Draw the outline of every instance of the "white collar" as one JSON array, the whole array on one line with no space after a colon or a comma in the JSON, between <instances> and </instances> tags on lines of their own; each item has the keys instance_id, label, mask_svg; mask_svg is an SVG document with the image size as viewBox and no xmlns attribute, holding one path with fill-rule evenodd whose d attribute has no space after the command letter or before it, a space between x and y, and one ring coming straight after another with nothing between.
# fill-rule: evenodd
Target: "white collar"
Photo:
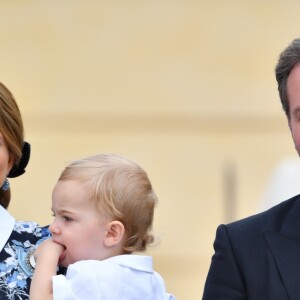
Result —
<instances>
[{"instance_id":1,"label":"white collar","mask_svg":"<svg viewBox=\"0 0 300 300\"><path fill-rule=\"evenodd\" d=\"M146 272L153 273L153 266L152 257L150 256L145 255L127 254L122 254L124 255L119 255L108 258L102 261L110 261L130 268L135 269Z\"/></svg>"},{"instance_id":2,"label":"white collar","mask_svg":"<svg viewBox=\"0 0 300 300\"><path fill-rule=\"evenodd\" d=\"M2 251L2 250L9 238L13 230L15 222L15 219L10 215L6 209L4 209L0 204L0 251Z\"/></svg>"}]
</instances>

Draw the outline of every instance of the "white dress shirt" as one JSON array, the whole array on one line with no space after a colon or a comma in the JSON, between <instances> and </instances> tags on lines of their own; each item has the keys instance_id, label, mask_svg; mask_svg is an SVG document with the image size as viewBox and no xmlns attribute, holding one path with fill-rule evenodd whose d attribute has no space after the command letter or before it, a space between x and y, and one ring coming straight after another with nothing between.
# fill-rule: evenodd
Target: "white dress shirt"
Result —
<instances>
[{"instance_id":1,"label":"white dress shirt","mask_svg":"<svg viewBox=\"0 0 300 300\"><path fill-rule=\"evenodd\" d=\"M13 230L15 223L15 219L10 215L6 209L4 209L0 204L0 253L8 240Z\"/></svg>"},{"instance_id":2,"label":"white dress shirt","mask_svg":"<svg viewBox=\"0 0 300 300\"><path fill-rule=\"evenodd\" d=\"M132 255L120 255L109 258L102 261L92 260L79 261L69 266L66 275L57 275L52 277L53 289L53 300L115 300L130 300L175 300L175 297L166 293L164 281L160 275L153 270L152 259L150 256Z\"/></svg>"}]
</instances>

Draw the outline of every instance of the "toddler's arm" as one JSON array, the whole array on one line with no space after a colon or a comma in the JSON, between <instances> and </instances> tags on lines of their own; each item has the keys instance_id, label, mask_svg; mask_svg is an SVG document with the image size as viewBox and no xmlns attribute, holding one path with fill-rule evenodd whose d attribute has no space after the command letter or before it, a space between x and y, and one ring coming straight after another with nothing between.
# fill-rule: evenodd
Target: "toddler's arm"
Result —
<instances>
[{"instance_id":1,"label":"toddler's arm","mask_svg":"<svg viewBox=\"0 0 300 300\"><path fill-rule=\"evenodd\" d=\"M30 300L53 300L52 281L52 276L56 275L57 268L59 259L64 250L64 246L54 242L51 238L41 243L34 253L36 264L35 269L30 288Z\"/></svg>"}]
</instances>

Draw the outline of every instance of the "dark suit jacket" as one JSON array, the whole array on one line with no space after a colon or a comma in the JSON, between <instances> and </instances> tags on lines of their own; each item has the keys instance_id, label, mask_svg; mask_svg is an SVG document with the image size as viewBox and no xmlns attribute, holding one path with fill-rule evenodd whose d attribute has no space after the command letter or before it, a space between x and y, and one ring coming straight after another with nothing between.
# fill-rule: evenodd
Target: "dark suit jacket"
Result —
<instances>
[{"instance_id":1,"label":"dark suit jacket","mask_svg":"<svg viewBox=\"0 0 300 300\"><path fill-rule=\"evenodd\" d=\"M298 195L264 212L227 225L220 225L217 230L216 238L214 244L215 254L213 255L211 264L204 288L203 300L286 300L300 300L300 195Z\"/></svg>"}]
</instances>

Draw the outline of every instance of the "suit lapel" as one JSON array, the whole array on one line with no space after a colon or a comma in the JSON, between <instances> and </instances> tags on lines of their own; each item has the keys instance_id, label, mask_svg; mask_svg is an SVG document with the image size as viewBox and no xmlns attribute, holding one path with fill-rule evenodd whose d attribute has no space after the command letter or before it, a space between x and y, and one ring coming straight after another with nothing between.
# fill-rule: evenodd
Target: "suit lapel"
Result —
<instances>
[{"instance_id":1,"label":"suit lapel","mask_svg":"<svg viewBox=\"0 0 300 300\"><path fill-rule=\"evenodd\" d=\"M291 239L276 232L266 232L266 238L269 245L280 274L289 296L291 300L300 300L300 240Z\"/></svg>"},{"instance_id":2,"label":"suit lapel","mask_svg":"<svg viewBox=\"0 0 300 300\"><path fill-rule=\"evenodd\" d=\"M291 300L300 300L300 205L297 203L291 210L284 221L281 228L279 232L275 231L266 231L265 235L271 251L288 294Z\"/></svg>"}]
</instances>

